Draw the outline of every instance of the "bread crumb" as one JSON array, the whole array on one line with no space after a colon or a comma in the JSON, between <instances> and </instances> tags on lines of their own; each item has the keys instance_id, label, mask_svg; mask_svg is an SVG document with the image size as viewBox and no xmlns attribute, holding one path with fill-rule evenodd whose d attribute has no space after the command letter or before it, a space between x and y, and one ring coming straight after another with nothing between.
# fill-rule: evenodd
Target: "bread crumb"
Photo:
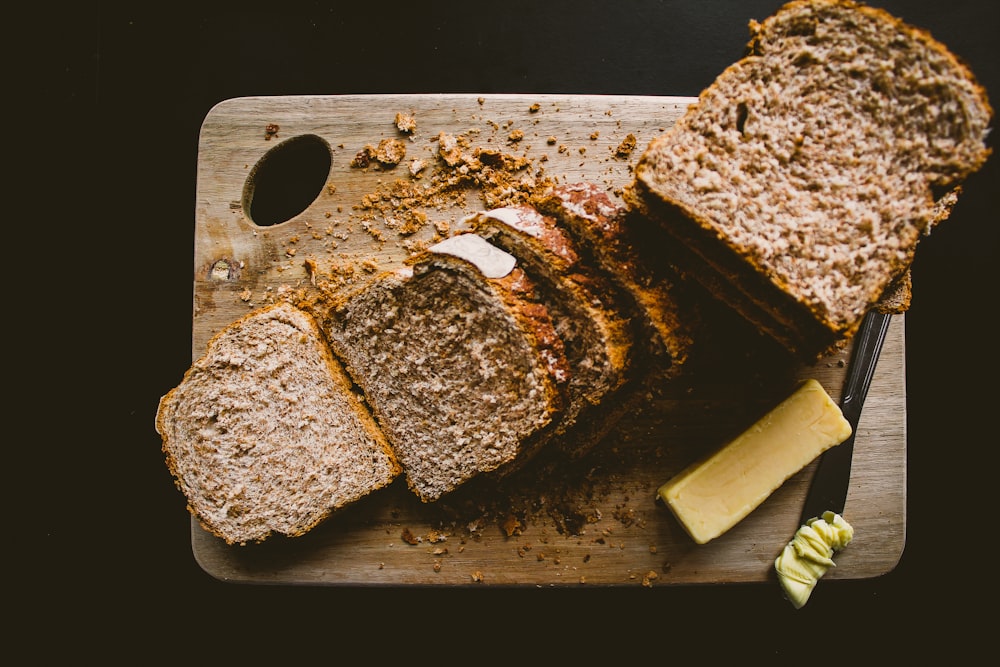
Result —
<instances>
[{"instance_id":1,"label":"bread crumb","mask_svg":"<svg viewBox=\"0 0 1000 667\"><path fill-rule=\"evenodd\" d=\"M269 140L272 138L277 136L280 129L280 127L278 124L270 123L265 126L265 130L264 135L265 140Z\"/></svg>"},{"instance_id":2,"label":"bread crumb","mask_svg":"<svg viewBox=\"0 0 1000 667\"><path fill-rule=\"evenodd\" d=\"M386 166L395 166L406 156L406 147L404 143L396 139L382 139L379 143L376 149L375 156L379 163Z\"/></svg>"},{"instance_id":3,"label":"bread crumb","mask_svg":"<svg viewBox=\"0 0 1000 667\"><path fill-rule=\"evenodd\" d=\"M399 234L406 236L414 234L422 229L427 224L428 216L423 211L415 210L406 211L398 222L398 230Z\"/></svg>"},{"instance_id":4,"label":"bread crumb","mask_svg":"<svg viewBox=\"0 0 1000 667\"><path fill-rule=\"evenodd\" d=\"M448 166L454 166L458 164L462 156L460 147L456 138L449 134L442 132L437 136L438 146L438 154Z\"/></svg>"},{"instance_id":5,"label":"bread crumb","mask_svg":"<svg viewBox=\"0 0 1000 667\"><path fill-rule=\"evenodd\" d=\"M377 189L364 196L354 208L361 216L365 231L383 241L380 228L384 227L402 237L414 236L432 221L427 211L430 207L439 210L449 207L465 210L468 204L467 193L477 190L486 208L497 208L526 202L555 182L540 170L532 171L532 161L527 157L511 155L491 147L474 147L471 138L475 131L456 135L440 132L430 140L436 143L437 163L425 162L418 157L410 164L410 178L398 179L387 185L379 185ZM426 247L427 238L404 241L403 246L409 253L417 252ZM447 221L434 220L434 232L443 237L451 231ZM363 151L356 159L356 166L368 163L373 159L369 151ZM430 173L421 176L421 182L415 182L412 176L426 171Z\"/></svg>"},{"instance_id":6,"label":"bread crumb","mask_svg":"<svg viewBox=\"0 0 1000 667\"><path fill-rule=\"evenodd\" d=\"M408 134L412 134L416 129L416 121L412 115L400 113L395 114L394 123L399 131Z\"/></svg>"},{"instance_id":7,"label":"bread crumb","mask_svg":"<svg viewBox=\"0 0 1000 667\"><path fill-rule=\"evenodd\" d=\"M403 541L411 545L419 544L420 538L413 534L409 528L404 528L401 534L401 537Z\"/></svg>"},{"instance_id":8,"label":"bread crumb","mask_svg":"<svg viewBox=\"0 0 1000 667\"><path fill-rule=\"evenodd\" d=\"M637 145L637 141L635 135L630 132L617 147L615 151L616 158L628 158L634 151Z\"/></svg>"},{"instance_id":9,"label":"bread crumb","mask_svg":"<svg viewBox=\"0 0 1000 667\"><path fill-rule=\"evenodd\" d=\"M540 109L540 104L538 103L533 103L529 108L529 112L531 113L535 113L539 111Z\"/></svg>"},{"instance_id":10,"label":"bread crumb","mask_svg":"<svg viewBox=\"0 0 1000 667\"><path fill-rule=\"evenodd\" d=\"M508 515L504 521L502 527L507 537L510 537L521 532L522 526L521 522L514 515Z\"/></svg>"},{"instance_id":11,"label":"bread crumb","mask_svg":"<svg viewBox=\"0 0 1000 667\"><path fill-rule=\"evenodd\" d=\"M406 144L397 139L382 139L377 146L366 145L355 155L350 164L353 168L366 168L374 163L389 168L396 166L406 156Z\"/></svg>"},{"instance_id":12,"label":"bread crumb","mask_svg":"<svg viewBox=\"0 0 1000 667\"><path fill-rule=\"evenodd\" d=\"M473 572L471 576L473 582L480 583L484 581L484 576L482 572L477 570L478 571Z\"/></svg>"},{"instance_id":13,"label":"bread crumb","mask_svg":"<svg viewBox=\"0 0 1000 667\"><path fill-rule=\"evenodd\" d=\"M374 148L370 145L366 145L359 151L355 155L350 164L351 167L356 168L366 168L371 164L374 154Z\"/></svg>"},{"instance_id":14,"label":"bread crumb","mask_svg":"<svg viewBox=\"0 0 1000 667\"><path fill-rule=\"evenodd\" d=\"M420 158L414 158L409 165L409 171L411 175L415 177L420 175L423 172L427 165L426 161Z\"/></svg>"},{"instance_id":15,"label":"bread crumb","mask_svg":"<svg viewBox=\"0 0 1000 667\"><path fill-rule=\"evenodd\" d=\"M627 527L631 526L637 522L637 514L635 509L619 505L615 507L614 514L615 518L621 522L623 526Z\"/></svg>"}]
</instances>

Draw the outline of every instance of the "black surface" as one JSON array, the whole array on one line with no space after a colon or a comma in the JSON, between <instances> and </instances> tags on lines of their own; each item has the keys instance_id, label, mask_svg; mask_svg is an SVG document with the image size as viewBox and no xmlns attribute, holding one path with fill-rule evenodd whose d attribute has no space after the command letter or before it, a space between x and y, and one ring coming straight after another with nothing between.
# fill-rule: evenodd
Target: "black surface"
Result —
<instances>
[{"instance_id":1,"label":"black surface","mask_svg":"<svg viewBox=\"0 0 1000 667\"><path fill-rule=\"evenodd\" d=\"M997 156L971 180L951 219L923 243L914 266L914 300L907 318L908 457L908 531L906 549L896 570L875 580L823 583L805 608L795 612L772 585L543 590L408 590L260 588L224 585L203 574L190 554L188 514L164 467L152 422L159 396L175 384L190 362L191 289L196 152L199 124L214 104L231 97L268 94L452 92L583 93L696 95L744 51L748 19L763 19L780 5L777 1L510 2L499 3L204 3L112 3L39 6L36 22L6 24L11 37L38 30L8 67L20 75L23 59L40 63L41 103L54 117L28 111L6 125L8 139L27 145L8 198L30 204L14 225L8 288L13 304L43 315L7 328L20 344L11 369L14 393L10 430L28 421L27 434L8 439L12 483L6 539L16 620L5 629L41 659L56 654L157 656L199 663L200 645L214 645L236 660L273 653L341 660L353 645L389 661L572 660L634 662L741 657L800 662L807 655L839 655L849 664L893 656L968 658L989 643L995 574L987 537L994 521L997 432L987 430L997 403L994 265L998 255ZM996 2L880 2L913 24L924 26L968 62L982 83L1000 100Z\"/></svg>"}]
</instances>

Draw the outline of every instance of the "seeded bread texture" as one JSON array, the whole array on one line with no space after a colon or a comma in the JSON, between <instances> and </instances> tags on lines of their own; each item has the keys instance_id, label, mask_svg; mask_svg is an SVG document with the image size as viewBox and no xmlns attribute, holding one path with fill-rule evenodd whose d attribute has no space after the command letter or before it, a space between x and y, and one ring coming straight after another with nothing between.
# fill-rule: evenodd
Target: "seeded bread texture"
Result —
<instances>
[{"instance_id":1,"label":"seeded bread texture","mask_svg":"<svg viewBox=\"0 0 1000 667\"><path fill-rule=\"evenodd\" d=\"M425 502L433 501L483 473L496 470L534 447L533 440L547 437L556 414L562 409L563 391L570 374L561 343L544 308L526 297L534 287L520 267L503 277L487 278L470 262L458 257L427 251L417 256L410 266L379 276L372 284L342 298L330 308L323 325L335 350L367 397L375 415L401 463L410 489Z\"/></svg>"},{"instance_id":2,"label":"seeded bread texture","mask_svg":"<svg viewBox=\"0 0 1000 667\"><path fill-rule=\"evenodd\" d=\"M401 472L394 455L339 363L333 358L317 324L308 314L285 302L255 310L222 330L210 341L206 353L191 366L179 384L161 399L155 421L168 466L192 513L206 529L231 544L257 543L276 533L291 537L305 534L335 511L390 483Z\"/></svg>"},{"instance_id":3,"label":"seeded bread texture","mask_svg":"<svg viewBox=\"0 0 1000 667\"><path fill-rule=\"evenodd\" d=\"M812 359L853 334L864 315L910 267L919 240L944 216L940 205L969 174L981 167L990 152L984 143L993 114L985 94L969 70L928 33L907 25L883 11L849 1L807 0L791 2L761 24L753 23L748 55L725 70L674 127L652 141L637 163L635 183L627 199L632 207L655 220L679 242L678 261L708 288L801 357Z\"/></svg>"}]
</instances>

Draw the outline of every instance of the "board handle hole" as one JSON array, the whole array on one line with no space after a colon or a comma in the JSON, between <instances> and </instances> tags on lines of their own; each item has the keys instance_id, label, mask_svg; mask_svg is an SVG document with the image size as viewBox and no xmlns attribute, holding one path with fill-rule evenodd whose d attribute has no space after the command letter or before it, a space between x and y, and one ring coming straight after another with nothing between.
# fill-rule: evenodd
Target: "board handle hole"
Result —
<instances>
[{"instance_id":1,"label":"board handle hole","mask_svg":"<svg viewBox=\"0 0 1000 667\"><path fill-rule=\"evenodd\" d=\"M242 198L242 207L251 222L259 226L272 226L287 221L307 209L322 191L330 173L332 158L329 144L319 136L308 134L290 138L270 149L254 166L246 180Z\"/></svg>"}]
</instances>

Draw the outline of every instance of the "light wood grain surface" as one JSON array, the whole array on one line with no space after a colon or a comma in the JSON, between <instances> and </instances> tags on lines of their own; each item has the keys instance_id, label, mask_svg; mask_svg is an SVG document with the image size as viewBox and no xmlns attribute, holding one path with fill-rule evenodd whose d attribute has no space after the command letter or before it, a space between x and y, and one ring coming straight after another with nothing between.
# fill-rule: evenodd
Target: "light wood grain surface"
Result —
<instances>
[{"instance_id":1,"label":"light wood grain surface","mask_svg":"<svg viewBox=\"0 0 1000 667\"><path fill-rule=\"evenodd\" d=\"M401 481L342 511L305 537L230 548L192 522L192 547L198 563L214 577L233 582L317 585L552 586L647 586L768 581L773 560L798 527L798 515L816 463L794 476L737 527L707 545L695 545L655 497L656 488L694 459L719 446L790 392L796 380L814 376L838 400L848 349L806 368L788 360L767 342L725 312L713 312L714 332L700 343L688 374L652 392L588 457L553 476L533 472L530 466L504 486L504 493L477 498L475 485L435 504L421 504ZM193 357L201 356L211 335L246 312L312 280L307 262L324 274L346 267L373 266L384 269L403 261L413 247L487 204L475 188L446 204L426 208L427 226L402 235L393 220L363 207L373 193L389 193L394 181L428 183L442 132L463 138L468 145L526 158L528 173L565 182L589 181L606 186L613 197L631 181L631 170L645 144L679 118L691 97L459 95L337 96L236 98L219 104L205 117L199 146L195 246ZM858 431L854 466L845 515L855 528L855 541L837 557L828 579L855 579L879 576L893 569L904 549L906 520L906 418L903 315L892 322ZM248 186L276 146L305 137L328 146L332 160L329 173L310 204L287 221L267 226L255 225L248 211ZM406 159L394 168L358 168L350 165L358 151L383 139L401 139L406 145ZM403 135L393 123L398 112L413 116L417 130ZM432 165L418 177L411 177L407 164L416 157ZM637 150L623 155L616 151L631 133Z\"/></svg>"}]
</instances>

